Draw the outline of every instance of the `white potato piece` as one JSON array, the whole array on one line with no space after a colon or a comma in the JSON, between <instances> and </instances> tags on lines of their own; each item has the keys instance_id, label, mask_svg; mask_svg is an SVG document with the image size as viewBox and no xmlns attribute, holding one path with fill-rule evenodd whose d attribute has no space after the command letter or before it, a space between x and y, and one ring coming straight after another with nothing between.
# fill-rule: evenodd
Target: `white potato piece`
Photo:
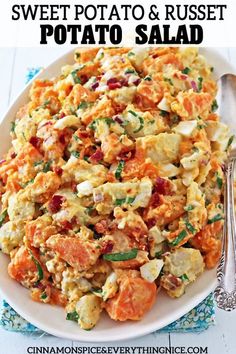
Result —
<instances>
[{"instance_id":1,"label":"white potato piece","mask_svg":"<svg viewBox=\"0 0 236 354\"><path fill-rule=\"evenodd\" d=\"M76 310L79 316L79 318L78 322L81 328L87 330L91 329L95 326L98 321L100 317L101 309L101 302L100 298L93 294L88 294L83 296L82 296L76 305Z\"/></svg>"}]
</instances>

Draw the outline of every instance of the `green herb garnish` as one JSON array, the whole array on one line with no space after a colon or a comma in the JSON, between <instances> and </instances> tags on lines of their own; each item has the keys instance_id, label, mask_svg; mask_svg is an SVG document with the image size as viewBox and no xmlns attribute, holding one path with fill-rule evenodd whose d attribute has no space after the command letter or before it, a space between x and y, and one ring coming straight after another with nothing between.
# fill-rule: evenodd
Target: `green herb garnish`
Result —
<instances>
[{"instance_id":1,"label":"green herb garnish","mask_svg":"<svg viewBox=\"0 0 236 354\"><path fill-rule=\"evenodd\" d=\"M186 221L185 224L188 230L193 234L197 233L195 232L197 231L189 221Z\"/></svg>"},{"instance_id":2,"label":"green herb garnish","mask_svg":"<svg viewBox=\"0 0 236 354\"><path fill-rule=\"evenodd\" d=\"M160 251L155 253L155 258L159 258L163 253L163 251Z\"/></svg>"},{"instance_id":3,"label":"green herb garnish","mask_svg":"<svg viewBox=\"0 0 236 354\"><path fill-rule=\"evenodd\" d=\"M211 224L213 223L224 219L222 215L220 214L216 214L212 219L208 219L208 222L206 223Z\"/></svg>"},{"instance_id":4,"label":"green herb garnish","mask_svg":"<svg viewBox=\"0 0 236 354\"><path fill-rule=\"evenodd\" d=\"M106 254L103 255L103 259L109 261L124 261L136 258L138 251L137 249L132 249L131 251L125 252L116 253Z\"/></svg>"},{"instance_id":5,"label":"green herb garnish","mask_svg":"<svg viewBox=\"0 0 236 354\"><path fill-rule=\"evenodd\" d=\"M77 312L76 311L72 311L74 312L67 313L66 320L74 321L77 322L79 318L79 316Z\"/></svg>"},{"instance_id":6,"label":"green herb garnish","mask_svg":"<svg viewBox=\"0 0 236 354\"><path fill-rule=\"evenodd\" d=\"M84 101L80 103L78 107L78 109L86 109L88 107L88 103Z\"/></svg>"},{"instance_id":7,"label":"green herb garnish","mask_svg":"<svg viewBox=\"0 0 236 354\"><path fill-rule=\"evenodd\" d=\"M38 280L36 284L38 284L44 277L43 269L42 268L39 262L34 256L31 250L29 250L29 252L31 256L31 258L35 264L37 268L38 274Z\"/></svg>"},{"instance_id":8,"label":"green herb garnish","mask_svg":"<svg viewBox=\"0 0 236 354\"><path fill-rule=\"evenodd\" d=\"M146 81L152 81L152 80L151 76L147 76L143 79Z\"/></svg>"},{"instance_id":9,"label":"green herb garnish","mask_svg":"<svg viewBox=\"0 0 236 354\"><path fill-rule=\"evenodd\" d=\"M50 171L51 167L52 161L50 161L50 160L46 162L43 167L43 172L46 173Z\"/></svg>"},{"instance_id":10,"label":"green herb garnish","mask_svg":"<svg viewBox=\"0 0 236 354\"><path fill-rule=\"evenodd\" d=\"M164 117L168 116L169 112L165 111L166 110L161 110L159 114L160 114L160 116Z\"/></svg>"},{"instance_id":11,"label":"green herb garnish","mask_svg":"<svg viewBox=\"0 0 236 354\"><path fill-rule=\"evenodd\" d=\"M129 69L129 68L125 70L125 74L137 74L137 72L133 69Z\"/></svg>"},{"instance_id":12,"label":"green herb garnish","mask_svg":"<svg viewBox=\"0 0 236 354\"><path fill-rule=\"evenodd\" d=\"M71 74L73 78L75 84L80 84L81 82L81 81L77 74L78 74L78 72L82 69L76 69L72 71Z\"/></svg>"},{"instance_id":13,"label":"green herb garnish","mask_svg":"<svg viewBox=\"0 0 236 354\"><path fill-rule=\"evenodd\" d=\"M127 204L132 204L134 202L135 198L136 197L125 197L127 198L123 198L117 199L115 200L115 204L116 206L120 206L126 203Z\"/></svg>"},{"instance_id":14,"label":"green herb garnish","mask_svg":"<svg viewBox=\"0 0 236 354\"><path fill-rule=\"evenodd\" d=\"M226 150L227 152L230 147L234 139L234 135L233 135L229 138L226 148Z\"/></svg>"},{"instance_id":15,"label":"green herb garnish","mask_svg":"<svg viewBox=\"0 0 236 354\"><path fill-rule=\"evenodd\" d=\"M219 189L222 189L223 184L223 180L219 175L217 171L216 174L216 179L217 185Z\"/></svg>"},{"instance_id":16,"label":"green herb garnish","mask_svg":"<svg viewBox=\"0 0 236 354\"><path fill-rule=\"evenodd\" d=\"M128 52L128 57L131 57L135 55L135 53L131 51L132 52Z\"/></svg>"},{"instance_id":17,"label":"green herb garnish","mask_svg":"<svg viewBox=\"0 0 236 354\"><path fill-rule=\"evenodd\" d=\"M77 158L81 157L80 156L80 152L76 151L71 151L71 155Z\"/></svg>"},{"instance_id":18,"label":"green herb garnish","mask_svg":"<svg viewBox=\"0 0 236 354\"><path fill-rule=\"evenodd\" d=\"M203 84L202 86L203 82L203 78L202 77L198 77L198 90L199 92L202 90Z\"/></svg>"},{"instance_id":19,"label":"green herb garnish","mask_svg":"<svg viewBox=\"0 0 236 354\"><path fill-rule=\"evenodd\" d=\"M171 246L177 246L188 234L186 230L182 230L176 238L171 242L170 243Z\"/></svg>"},{"instance_id":20,"label":"green herb garnish","mask_svg":"<svg viewBox=\"0 0 236 354\"><path fill-rule=\"evenodd\" d=\"M212 104L211 109L212 112L215 112L218 108L218 104L216 99L215 99Z\"/></svg>"},{"instance_id":21,"label":"green herb garnish","mask_svg":"<svg viewBox=\"0 0 236 354\"><path fill-rule=\"evenodd\" d=\"M169 78L165 77L164 80L166 82L168 82L172 87L173 85L173 81Z\"/></svg>"},{"instance_id":22,"label":"green herb garnish","mask_svg":"<svg viewBox=\"0 0 236 354\"><path fill-rule=\"evenodd\" d=\"M192 205L188 205L184 207L185 212L186 211L190 211L194 209L194 206Z\"/></svg>"},{"instance_id":23,"label":"green herb garnish","mask_svg":"<svg viewBox=\"0 0 236 354\"><path fill-rule=\"evenodd\" d=\"M185 274L184 274L180 276L180 279L184 282L185 281L189 281L189 279L187 275Z\"/></svg>"},{"instance_id":24,"label":"green herb garnish","mask_svg":"<svg viewBox=\"0 0 236 354\"><path fill-rule=\"evenodd\" d=\"M6 208L0 215L0 227L1 227L6 218L8 213Z\"/></svg>"},{"instance_id":25,"label":"green herb garnish","mask_svg":"<svg viewBox=\"0 0 236 354\"><path fill-rule=\"evenodd\" d=\"M34 162L34 164L33 164L35 167L40 165L44 162L41 160L39 161Z\"/></svg>"},{"instance_id":26,"label":"green herb garnish","mask_svg":"<svg viewBox=\"0 0 236 354\"><path fill-rule=\"evenodd\" d=\"M182 73L188 75L191 70L189 67L185 67L182 71Z\"/></svg>"},{"instance_id":27,"label":"green herb garnish","mask_svg":"<svg viewBox=\"0 0 236 354\"><path fill-rule=\"evenodd\" d=\"M13 133L15 133L16 124L13 120L11 123L11 127L10 131Z\"/></svg>"},{"instance_id":28,"label":"green herb garnish","mask_svg":"<svg viewBox=\"0 0 236 354\"><path fill-rule=\"evenodd\" d=\"M43 301L44 300L47 298L47 294L45 292L43 293L42 294L40 297Z\"/></svg>"},{"instance_id":29,"label":"green herb garnish","mask_svg":"<svg viewBox=\"0 0 236 354\"><path fill-rule=\"evenodd\" d=\"M115 175L116 179L120 179L121 178L121 174L123 169L125 165L125 161L124 160L120 160L122 161L119 161L119 163L115 172Z\"/></svg>"}]
</instances>

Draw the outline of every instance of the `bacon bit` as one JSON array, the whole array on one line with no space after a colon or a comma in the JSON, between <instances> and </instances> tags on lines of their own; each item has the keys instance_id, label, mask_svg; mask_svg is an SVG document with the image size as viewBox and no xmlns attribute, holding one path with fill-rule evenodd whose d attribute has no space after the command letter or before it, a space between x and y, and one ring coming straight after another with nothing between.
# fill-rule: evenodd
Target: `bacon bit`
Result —
<instances>
[{"instance_id":1,"label":"bacon bit","mask_svg":"<svg viewBox=\"0 0 236 354\"><path fill-rule=\"evenodd\" d=\"M60 223L63 229L62 231L65 230L65 231L73 229L72 221L70 222L66 220L62 221Z\"/></svg>"},{"instance_id":2,"label":"bacon bit","mask_svg":"<svg viewBox=\"0 0 236 354\"><path fill-rule=\"evenodd\" d=\"M189 77L188 76L183 74L181 74L180 77L180 79L185 80Z\"/></svg>"},{"instance_id":3,"label":"bacon bit","mask_svg":"<svg viewBox=\"0 0 236 354\"><path fill-rule=\"evenodd\" d=\"M99 86L99 82L95 82L95 83L91 85L91 89L95 91L98 86Z\"/></svg>"},{"instance_id":4,"label":"bacon bit","mask_svg":"<svg viewBox=\"0 0 236 354\"><path fill-rule=\"evenodd\" d=\"M123 78L124 79L122 79L119 81L122 87L123 86L128 87L128 80Z\"/></svg>"},{"instance_id":5,"label":"bacon bit","mask_svg":"<svg viewBox=\"0 0 236 354\"><path fill-rule=\"evenodd\" d=\"M29 142L37 149L39 149L41 144L41 139L35 136L31 137Z\"/></svg>"},{"instance_id":6,"label":"bacon bit","mask_svg":"<svg viewBox=\"0 0 236 354\"><path fill-rule=\"evenodd\" d=\"M159 177L157 177L156 182L154 188L154 192L164 195L168 195L171 194L170 185L169 181L163 178Z\"/></svg>"},{"instance_id":7,"label":"bacon bit","mask_svg":"<svg viewBox=\"0 0 236 354\"><path fill-rule=\"evenodd\" d=\"M90 161L96 163L97 163L103 159L104 155L100 148L98 148L90 157Z\"/></svg>"},{"instance_id":8,"label":"bacon bit","mask_svg":"<svg viewBox=\"0 0 236 354\"><path fill-rule=\"evenodd\" d=\"M40 128L50 125L53 125L53 122L52 121L48 121L44 123L45 124L40 125Z\"/></svg>"},{"instance_id":9,"label":"bacon bit","mask_svg":"<svg viewBox=\"0 0 236 354\"><path fill-rule=\"evenodd\" d=\"M59 119L61 119L65 117L67 115L63 112L60 112L60 114L58 116Z\"/></svg>"},{"instance_id":10,"label":"bacon bit","mask_svg":"<svg viewBox=\"0 0 236 354\"><path fill-rule=\"evenodd\" d=\"M132 83L136 86L138 86L140 84L141 80L140 78L139 78Z\"/></svg>"},{"instance_id":11,"label":"bacon bit","mask_svg":"<svg viewBox=\"0 0 236 354\"><path fill-rule=\"evenodd\" d=\"M101 250L101 254L105 254L110 253L113 249L113 243L111 241L107 241L103 246Z\"/></svg>"},{"instance_id":12,"label":"bacon bit","mask_svg":"<svg viewBox=\"0 0 236 354\"><path fill-rule=\"evenodd\" d=\"M64 145L66 143L65 136L64 134L63 134L59 136L59 139L60 143Z\"/></svg>"},{"instance_id":13,"label":"bacon bit","mask_svg":"<svg viewBox=\"0 0 236 354\"><path fill-rule=\"evenodd\" d=\"M120 117L122 116L117 115L113 117L113 120L120 124L122 124L124 122L122 118Z\"/></svg>"},{"instance_id":14,"label":"bacon bit","mask_svg":"<svg viewBox=\"0 0 236 354\"><path fill-rule=\"evenodd\" d=\"M108 84L108 88L111 90L117 89L122 87L122 86L120 82L115 82L117 83L112 83Z\"/></svg>"},{"instance_id":15,"label":"bacon bit","mask_svg":"<svg viewBox=\"0 0 236 354\"><path fill-rule=\"evenodd\" d=\"M165 289L170 290L176 290L182 284L182 280L179 278L171 274L167 274L169 275L164 275L164 277L162 279L162 284Z\"/></svg>"},{"instance_id":16,"label":"bacon bit","mask_svg":"<svg viewBox=\"0 0 236 354\"><path fill-rule=\"evenodd\" d=\"M59 176L61 176L63 172L63 169L60 167L56 166L55 168L54 166L54 172Z\"/></svg>"},{"instance_id":17,"label":"bacon bit","mask_svg":"<svg viewBox=\"0 0 236 354\"><path fill-rule=\"evenodd\" d=\"M155 208L161 205L162 203L161 204L161 199L159 194L158 192L154 192L154 193L151 197L150 202L150 206L151 204L152 208Z\"/></svg>"},{"instance_id":18,"label":"bacon bit","mask_svg":"<svg viewBox=\"0 0 236 354\"><path fill-rule=\"evenodd\" d=\"M87 138L89 137L89 133L85 131L78 131L78 136L80 139Z\"/></svg>"},{"instance_id":19,"label":"bacon bit","mask_svg":"<svg viewBox=\"0 0 236 354\"><path fill-rule=\"evenodd\" d=\"M12 153L11 153L10 157L13 159L18 155L14 152Z\"/></svg>"},{"instance_id":20,"label":"bacon bit","mask_svg":"<svg viewBox=\"0 0 236 354\"><path fill-rule=\"evenodd\" d=\"M146 224L148 228L149 229L156 225L156 221L155 218L151 218L153 219L149 219L146 223Z\"/></svg>"},{"instance_id":21,"label":"bacon bit","mask_svg":"<svg viewBox=\"0 0 236 354\"><path fill-rule=\"evenodd\" d=\"M105 234L105 233L108 229L108 225L107 220L103 219L105 220L102 220L96 224L95 225L94 227L96 232L100 234Z\"/></svg>"},{"instance_id":22,"label":"bacon bit","mask_svg":"<svg viewBox=\"0 0 236 354\"><path fill-rule=\"evenodd\" d=\"M77 190L77 183L74 181L72 181L71 184L71 188L74 193L75 193L79 192Z\"/></svg>"},{"instance_id":23,"label":"bacon bit","mask_svg":"<svg viewBox=\"0 0 236 354\"><path fill-rule=\"evenodd\" d=\"M6 162L6 159L2 159L1 161L0 159L0 165Z\"/></svg>"},{"instance_id":24,"label":"bacon bit","mask_svg":"<svg viewBox=\"0 0 236 354\"><path fill-rule=\"evenodd\" d=\"M58 195L54 195L50 201L49 200L48 208L50 212L54 214L55 213L56 213L61 209L62 205L65 200L66 199L62 196Z\"/></svg>"},{"instance_id":25,"label":"bacon bit","mask_svg":"<svg viewBox=\"0 0 236 354\"><path fill-rule=\"evenodd\" d=\"M88 77L86 74L82 74L80 77L81 83L83 85L87 82L89 78Z\"/></svg>"},{"instance_id":26,"label":"bacon bit","mask_svg":"<svg viewBox=\"0 0 236 354\"><path fill-rule=\"evenodd\" d=\"M119 160L123 160L127 161L134 157L135 153L135 150L130 150L132 151L123 151L120 153L119 154L117 158Z\"/></svg>"}]
</instances>

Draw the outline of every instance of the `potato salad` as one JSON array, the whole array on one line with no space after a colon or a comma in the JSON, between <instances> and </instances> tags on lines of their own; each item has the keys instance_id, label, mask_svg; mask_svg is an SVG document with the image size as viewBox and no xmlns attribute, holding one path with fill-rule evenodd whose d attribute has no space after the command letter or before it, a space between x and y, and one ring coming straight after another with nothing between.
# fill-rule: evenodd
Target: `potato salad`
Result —
<instances>
[{"instance_id":1,"label":"potato salad","mask_svg":"<svg viewBox=\"0 0 236 354\"><path fill-rule=\"evenodd\" d=\"M75 51L74 64L63 66L58 77L44 80L36 79L31 86L28 102L20 108L11 126L12 147L0 162L0 249L10 257L8 269L9 276L27 288L33 301L65 307L65 319L75 322L83 329L88 330L94 328L104 310L114 321L141 320L157 300L157 294L160 289L173 298L181 297L190 285L206 270L215 267L221 255L221 236L224 219L223 200L224 178L224 162L233 140L229 128L221 122L216 112L218 107L216 99L217 86L212 74L214 70L198 52L197 48L138 48L80 48Z\"/></svg>"}]
</instances>

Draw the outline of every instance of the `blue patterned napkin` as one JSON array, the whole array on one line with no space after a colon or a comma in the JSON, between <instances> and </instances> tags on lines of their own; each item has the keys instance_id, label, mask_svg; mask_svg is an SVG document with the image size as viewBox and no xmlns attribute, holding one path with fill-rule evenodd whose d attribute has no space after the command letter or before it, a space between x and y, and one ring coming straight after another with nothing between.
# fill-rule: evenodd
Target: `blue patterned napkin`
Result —
<instances>
[{"instance_id":1,"label":"blue patterned napkin","mask_svg":"<svg viewBox=\"0 0 236 354\"><path fill-rule=\"evenodd\" d=\"M198 332L202 331L206 329L211 325L215 324L215 309L214 305L213 294L211 294L197 306L181 318L162 329L156 332L182 332L180 333L189 332ZM0 308L0 326L6 330L15 332L19 332L27 334L38 335L44 334L45 333L31 324L21 317L7 302L3 301L3 302ZM42 68L30 68L27 73L26 82L29 82Z\"/></svg>"}]
</instances>

